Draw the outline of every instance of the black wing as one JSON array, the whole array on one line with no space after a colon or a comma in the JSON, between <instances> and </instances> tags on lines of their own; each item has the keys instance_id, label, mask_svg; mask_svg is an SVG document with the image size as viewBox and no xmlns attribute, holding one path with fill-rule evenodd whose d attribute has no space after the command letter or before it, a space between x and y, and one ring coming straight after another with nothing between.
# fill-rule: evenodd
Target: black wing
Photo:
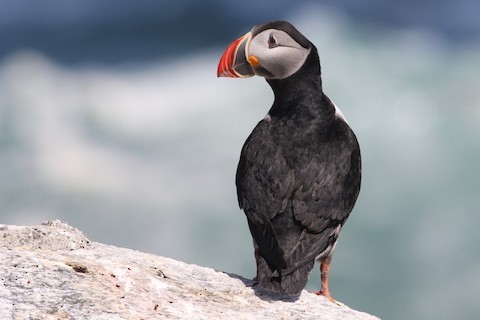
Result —
<instances>
[{"instance_id":1,"label":"black wing","mask_svg":"<svg viewBox=\"0 0 480 320\"><path fill-rule=\"evenodd\" d=\"M338 226L343 224L352 210L360 189L361 169L360 151L354 134L345 122L337 119L326 135L312 141L305 141L305 137L295 137L296 133L282 128L273 131L270 123L264 120L259 123L247 140L242 150L236 178L237 193L240 206L245 212L252 235L263 256L272 270L284 270L281 274L287 274L296 270L314 259L328 247L330 238Z\"/></svg>"}]
</instances>

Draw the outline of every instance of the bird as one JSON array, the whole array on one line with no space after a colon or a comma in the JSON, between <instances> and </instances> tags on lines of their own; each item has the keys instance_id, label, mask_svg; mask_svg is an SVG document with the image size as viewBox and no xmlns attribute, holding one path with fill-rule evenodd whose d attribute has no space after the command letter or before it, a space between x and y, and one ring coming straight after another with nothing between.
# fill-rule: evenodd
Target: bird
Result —
<instances>
[{"instance_id":1,"label":"bird","mask_svg":"<svg viewBox=\"0 0 480 320\"><path fill-rule=\"evenodd\" d=\"M361 159L360 148L356 137L343 114L333 101L323 92L320 62L317 48L288 21L272 21L253 27L248 33L234 41L227 48L218 63L217 77L245 78L257 75L265 78L274 93L274 101L266 116L254 128L242 147L235 180L239 206L244 211L253 240L257 271L254 279L261 287L270 292L287 295L299 295L305 287L316 260L320 266L321 289L317 293L335 302L329 289L329 273L331 260L340 232L351 212L359 195L361 182Z\"/></svg>"}]
</instances>

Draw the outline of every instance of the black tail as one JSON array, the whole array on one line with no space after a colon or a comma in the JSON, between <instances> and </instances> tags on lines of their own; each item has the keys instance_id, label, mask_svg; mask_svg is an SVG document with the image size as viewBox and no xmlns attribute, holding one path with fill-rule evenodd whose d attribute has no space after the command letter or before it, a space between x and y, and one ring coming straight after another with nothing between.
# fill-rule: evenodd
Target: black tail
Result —
<instances>
[{"instance_id":1,"label":"black tail","mask_svg":"<svg viewBox=\"0 0 480 320\"><path fill-rule=\"evenodd\" d=\"M257 262L257 282L265 289L273 293L293 295L300 294L306 285L311 271L314 265L314 260L304 266L286 275L279 274L278 271L272 271L263 257L259 256Z\"/></svg>"}]
</instances>

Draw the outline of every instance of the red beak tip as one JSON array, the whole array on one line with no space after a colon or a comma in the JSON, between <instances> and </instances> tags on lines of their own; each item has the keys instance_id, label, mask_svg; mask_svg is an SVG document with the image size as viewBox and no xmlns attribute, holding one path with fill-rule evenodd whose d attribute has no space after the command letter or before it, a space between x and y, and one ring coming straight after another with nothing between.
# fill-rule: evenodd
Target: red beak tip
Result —
<instances>
[{"instance_id":1,"label":"red beak tip","mask_svg":"<svg viewBox=\"0 0 480 320\"><path fill-rule=\"evenodd\" d=\"M217 70L217 77L228 77L237 78L241 76L236 72L234 65L237 52L239 45L250 35L248 34L237 39L229 45L223 54L219 62Z\"/></svg>"}]
</instances>

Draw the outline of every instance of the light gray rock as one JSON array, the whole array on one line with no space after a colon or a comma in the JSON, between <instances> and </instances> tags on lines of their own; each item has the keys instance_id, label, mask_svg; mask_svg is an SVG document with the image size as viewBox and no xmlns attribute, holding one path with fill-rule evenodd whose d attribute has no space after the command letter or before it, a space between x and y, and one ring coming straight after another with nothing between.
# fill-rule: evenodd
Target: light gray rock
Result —
<instances>
[{"instance_id":1,"label":"light gray rock","mask_svg":"<svg viewBox=\"0 0 480 320\"><path fill-rule=\"evenodd\" d=\"M320 296L304 291L297 297L276 296L263 291L250 280L234 275L145 253L89 241L82 232L57 220L32 227L0 225L0 316L1 320L14 319L222 319L366 319L379 319L371 315L353 310L342 304L337 305Z\"/></svg>"}]
</instances>

